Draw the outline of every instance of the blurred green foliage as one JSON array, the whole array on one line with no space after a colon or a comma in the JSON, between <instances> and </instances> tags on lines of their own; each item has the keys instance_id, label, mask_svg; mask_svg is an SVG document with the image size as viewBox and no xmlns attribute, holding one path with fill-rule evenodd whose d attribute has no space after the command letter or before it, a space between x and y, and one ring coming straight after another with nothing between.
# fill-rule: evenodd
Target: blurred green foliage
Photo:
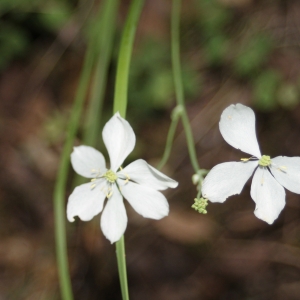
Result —
<instances>
[{"instance_id":1,"label":"blurred green foliage","mask_svg":"<svg viewBox=\"0 0 300 300\"><path fill-rule=\"evenodd\" d=\"M260 71L263 66L267 61L273 48L270 36L259 34L260 33L255 33L250 36L245 38L242 42L239 49L233 62L235 71L241 76L249 77L256 76Z\"/></svg>"},{"instance_id":2,"label":"blurred green foliage","mask_svg":"<svg viewBox=\"0 0 300 300\"><path fill-rule=\"evenodd\" d=\"M280 105L288 109L293 109L298 103L299 105L299 88L296 84L281 82L280 86L278 87L277 94L277 100Z\"/></svg>"},{"instance_id":3,"label":"blurred green foliage","mask_svg":"<svg viewBox=\"0 0 300 300\"><path fill-rule=\"evenodd\" d=\"M48 116L45 120L43 125L40 130L39 134L43 141L49 146L51 146L59 144L64 141L67 130L68 121L70 113L69 111L62 111L57 110L52 112L52 114Z\"/></svg>"},{"instance_id":4,"label":"blurred green foliage","mask_svg":"<svg viewBox=\"0 0 300 300\"><path fill-rule=\"evenodd\" d=\"M29 42L27 32L22 29L9 24L0 24L0 54L1 52L0 59L0 70L4 69L14 57L24 54L28 48Z\"/></svg>"},{"instance_id":5,"label":"blurred green foliage","mask_svg":"<svg viewBox=\"0 0 300 300\"><path fill-rule=\"evenodd\" d=\"M287 109L293 109L299 102L299 90L300 82L289 81L279 68L269 66L273 54L277 51L276 42L267 30L262 30L259 23L253 22L254 15L245 11L236 9L217 0L196 0L188 3L193 7L192 13L182 14L181 27L181 48L182 76L186 100L195 98L202 90L202 78L206 78L206 72L214 71L217 76L226 76L236 80L237 84L245 84L252 89L253 101L257 108L266 111L275 109L279 105ZM76 2L72 0L0 0L0 71L5 69L15 58L24 57L30 53L33 41L37 38L52 37L57 35L60 28L74 15ZM143 115L147 114L156 109L160 110L170 106L174 99L174 91L170 52L170 40L168 38L157 40L143 39L135 50L130 71L129 106ZM97 27L90 22L84 29L83 35L88 36L94 34ZM197 53L192 58L189 53ZM197 54L199 63L195 58ZM119 46L115 45L116 51Z\"/></svg>"},{"instance_id":6,"label":"blurred green foliage","mask_svg":"<svg viewBox=\"0 0 300 300\"><path fill-rule=\"evenodd\" d=\"M13 59L20 57L24 57L30 50L29 48L32 42L36 38L35 34L55 34L70 17L72 14L72 0L51 0L47 1L39 0L1 0L0 3L0 57L0 71L6 68Z\"/></svg>"},{"instance_id":7,"label":"blurred green foliage","mask_svg":"<svg viewBox=\"0 0 300 300\"><path fill-rule=\"evenodd\" d=\"M255 79L253 84L254 86L254 104L260 109L265 111L273 109L276 105L276 96L277 88L281 80L281 78L280 73L279 73L275 70L264 70L264 71L260 73L258 77Z\"/></svg>"},{"instance_id":8,"label":"blurred green foliage","mask_svg":"<svg viewBox=\"0 0 300 300\"><path fill-rule=\"evenodd\" d=\"M218 35L226 30L226 26L232 21L233 15L231 10L221 5L218 1L210 0L203 0L197 1L199 12L200 12L199 19L202 29L203 27L203 32L206 37L214 37Z\"/></svg>"},{"instance_id":9,"label":"blurred green foliage","mask_svg":"<svg viewBox=\"0 0 300 300\"><path fill-rule=\"evenodd\" d=\"M230 44L228 38L227 38L221 34L220 34L213 36L207 40L207 42L205 45L205 59L213 66L217 66L221 65L228 52L230 48Z\"/></svg>"},{"instance_id":10,"label":"blurred green foliage","mask_svg":"<svg viewBox=\"0 0 300 300\"><path fill-rule=\"evenodd\" d=\"M170 52L168 41L164 42L160 41L147 40L134 55L132 62L130 73L129 92L129 106L143 114L147 114L153 109L163 109L171 105L174 99L174 91L172 70ZM198 93L201 86L201 81L198 73L192 68L188 62L183 63L182 77L185 95L187 99L194 97Z\"/></svg>"},{"instance_id":11,"label":"blurred green foliage","mask_svg":"<svg viewBox=\"0 0 300 300\"><path fill-rule=\"evenodd\" d=\"M228 26L233 19L233 15L230 9L226 8L218 3L217 1L205 0L201 1L197 0L195 2L197 13L195 21L191 25L199 32L195 33L201 37L201 43L198 45L203 48L204 57L203 58L206 64L213 67L222 65L227 59L229 51L230 43L230 39L228 33Z\"/></svg>"},{"instance_id":12,"label":"blurred green foliage","mask_svg":"<svg viewBox=\"0 0 300 300\"><path fill-rule=\"evenodd\" d=\"M204 66L212 67L218 70L224 70L240 82L249 83L252 87L254 105L259 109L265 111L273 110L279 105L285 108L290 109L294 108L299 102L299 84L284 81L284 78L279 69L268 69L269 61L275 49L275 43L270 33L266 30L262 31L258 24L251 23L252 17L251 13L241 18L237 11L222 4L221 1L213 0L195 0L197 11L196 18L192 24L197 33L201 38L199 45L203 50L203 54Z\"/></svg>"},{"instance_id":13,"label":"blurred green foliage","mask_svg":"<svg viewBox=\"0 0 300 300\"><path fill-rule=\"evenodd\" d=\"M56 31L60 29L70 18L72 15L72 7L69 2L65 1L57 1L51 0L53 1L47 1L45 5L43 5L43 11L37 15L40 22L45 28L51 31Z\"/></svg>"},{"instance_id":14,"label":"blurred green foliage","mask_svg":"<svg viewBox=\"0 0 300 300\"><path fill-rule=\"evenodd\" d=\"M241 32L239 31L242 26L241 22L235 18L234 11L223 5L218 1L214 0L205 0L203 1L196 1L198 10L198 25L199 33L202 37L206 63L212 66L223 66L230 69L235 73L237 77L246 78L250 78L256 76L263 64L267 62L269 56L273 49L273 44L270 36L255 31L253 28L251 32Z\"/></svg>"}]
</instances>

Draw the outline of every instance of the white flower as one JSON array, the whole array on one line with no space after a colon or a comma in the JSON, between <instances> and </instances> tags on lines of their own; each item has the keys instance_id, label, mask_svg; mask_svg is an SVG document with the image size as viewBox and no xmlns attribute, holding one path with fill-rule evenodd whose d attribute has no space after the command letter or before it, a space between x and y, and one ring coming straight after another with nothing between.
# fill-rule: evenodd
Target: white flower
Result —
<instances>
[{"instance_id":1,"label":"white flower","mask_svg":"<svg viewBox=\"0 0 300 300\"><path fill-rule=\"evenodd\" d=\"M285 204L285 191L283 187L295 193L300 194L300 157L291 157L279 156L271 159L270 156L264 155L262 157L258 144L255 131L255 116L253 110L241 104L237 104L228 106L222 113L219 125L220 131L226 142L232 146L253 156L238 162L228 162L217 165L210 171L203 182L202 191L203 197L213 202L224 202L229 196L240 193L246 182L255 170L252 181L251 190L251 196L256 204L254 214L259 218L270 224L278 217Z\"/></svg>"},{"instance_id":2,"label":"white flower","mask_svg":"<svg viewBox=\"0 0 300 300\"><path fill-rule=\"evenodd\" d=\"M140 159L133 162L122 170L121 165L134 148L136 139L130 124L117 113L106 123L102 133L103 139L110 158L110 169L106 169L105 160L102 154L94 148L87 146L74 147L74 150L71 155L71 162L74 169L79 175L92 179L90 183L83 184L75 188L68 200L67 209L67 216L69 221L74 221L74 216L78 216L84 221L89 221L96 215L102 211L105 198L109 198L101 216L101 227L104 234L112 243L118 241L125 231L127 224L127 217L122 195L124 196L135 210L145 218L160 219L168 215L169 211L169 205L164 195L159 190L176 187L178 183L147 164L144 160Z\"/></svg>"}]
</instances>

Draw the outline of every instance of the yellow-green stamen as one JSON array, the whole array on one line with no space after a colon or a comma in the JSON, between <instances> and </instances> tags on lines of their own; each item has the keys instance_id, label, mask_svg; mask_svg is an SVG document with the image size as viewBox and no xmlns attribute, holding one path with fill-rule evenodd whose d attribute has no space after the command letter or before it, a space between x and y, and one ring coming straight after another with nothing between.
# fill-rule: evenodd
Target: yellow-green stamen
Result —
<instances>
[{"instance_id":1,"label":"yellow-green stamen","mask_svg":"<svg viewBox=\"0 0 300 300\"><path fill-rule=\"evenodd\" d=\"M271 165L271 160L270 156L266 155L263 155L260 159L258 163L259 165L263 167L267 167Z\"/></svg>"},{"instance_id":2,"label":"yellow-green stamen","mask_svg":"<svg viewBox=\"0 0 300 300\"><path fill-rule=\"evenodd\" d=\"M107 181L111 183L115 183L115 181L116 181L118 177L117 177L116 173L111 170L108 170L103 176Z\"/></svg>"}]
</instances>

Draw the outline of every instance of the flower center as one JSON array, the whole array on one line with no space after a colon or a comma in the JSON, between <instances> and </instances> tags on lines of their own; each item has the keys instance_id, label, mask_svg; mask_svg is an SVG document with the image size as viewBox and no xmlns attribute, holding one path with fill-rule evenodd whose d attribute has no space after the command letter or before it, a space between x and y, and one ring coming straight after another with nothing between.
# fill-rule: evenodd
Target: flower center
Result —
<instances>
[{"instance_id":1,"label":"flower center","mask_svg":"<svg viewBox=\"0 0 300 300\"><path fill-rule=\"evenodd\" d=\"M108 170L103 176L107 181L111 183L115 183L115 181L116 181L118 177L117 177L116 173L111 170Z\"/></svg>"},{"instance_id":2,"label":"flower center","mask_svg":"<svg viewBox=\"0 0 300 300\"><path fill-rule=\"evenodd\" d=\"M260 159L258 163L259 165L263 167L267 167L267 166L271 165L271 160L270 156L267 155L263 155Z\"/></svg>"}]
</instances>

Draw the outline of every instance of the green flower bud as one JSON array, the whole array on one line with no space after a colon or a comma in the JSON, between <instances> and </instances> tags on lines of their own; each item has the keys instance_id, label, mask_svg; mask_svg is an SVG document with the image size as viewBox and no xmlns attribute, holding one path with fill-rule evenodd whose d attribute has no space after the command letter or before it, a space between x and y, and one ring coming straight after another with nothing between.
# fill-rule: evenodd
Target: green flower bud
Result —
<instances>
[{"instance_id":1,"label":"green flower bud","mask_svg":"<svg viewBox=\"0 0 300 300\"><path fill-rule=\"evenodd\" d=\"M194 200L195 202L191 207L200 213L205 214L207 214L207 212L206 208L208 204L208 200L204 198L201 197L199 200L199 198L195 198Z\"/></svg>"}]
</instances>

